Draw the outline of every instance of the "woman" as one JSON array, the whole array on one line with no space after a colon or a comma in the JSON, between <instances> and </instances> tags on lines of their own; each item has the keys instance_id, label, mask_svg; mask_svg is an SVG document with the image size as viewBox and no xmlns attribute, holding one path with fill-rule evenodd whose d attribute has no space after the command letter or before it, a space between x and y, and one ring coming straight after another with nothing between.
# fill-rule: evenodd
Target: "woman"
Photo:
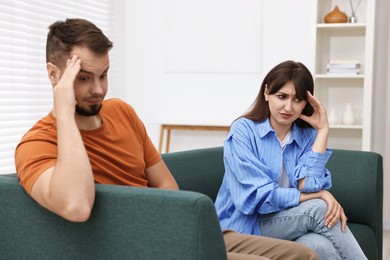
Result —
<instances>
[{"instance_id":1,"label":"woman","mask_svg":"<svg viewBox=\"0 0 390 260\"><path fill-rule=\"evenodd\" d=\"M225 175L216 200L216 207L222 228L226 230L234 230L239 232L297 241L305 244L314 249L322 259L367 259L346 224L347 218L341 206L327 190L332 186L330 172L324 167L332 152L327 147L329 128L325 107L313 96L314 82L309 70L300 62L285 61L273 68L263 80L259 94L249 111L233 123L224 146Z\"/></svg>"}]
</instances>

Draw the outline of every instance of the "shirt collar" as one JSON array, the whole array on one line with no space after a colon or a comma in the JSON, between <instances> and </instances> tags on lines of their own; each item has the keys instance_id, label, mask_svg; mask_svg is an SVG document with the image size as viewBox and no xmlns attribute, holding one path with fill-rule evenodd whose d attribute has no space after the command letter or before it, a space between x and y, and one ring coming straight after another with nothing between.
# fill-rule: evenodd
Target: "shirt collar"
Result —
<instances>
[{"instance_id":1,"label":"shirt collar","mask_svg":"<svg viewBox=\"0 0 390 260\"><path fill-rule=\"evenodd\" d=\"M270 122L269 118L268 118L258 124L260 137L262 138L264 137L271 132L276 133L272 127L270 123Z\"/></svg>"},{"instance_id":2,"label":"shirt collar","mask_svg":"<svg viewBox=\"0 0 390 260\"><path fill-rule=\"evenodd\" d=\"M299 147L302 147L303 141L303 136L302 129L299 127L294 123L293 123L291 131L291 139L289 143L288 144L293 143L291 142L295 141ZM273 133L276 135L276 133L272 127L270 123L270 122L269 118L268 118L261 123L257 125L262 127L259 128L259 133L261 138L265 137L268 134L272 132Z\"/></svg>"},{"instance_id":3,"label":"shirt collar","mask_svg":"<svg viewBox=\"0 0 390 260\"><path fill-rule=\"evenodd\" d=\"M293 123L291 131L292 132L292 136L290 144L294 140L301 149L303 145L303 139L304 133L303 135L303 130L302 128L297 126L296 123Z\"/></svg>"}]
</instances>

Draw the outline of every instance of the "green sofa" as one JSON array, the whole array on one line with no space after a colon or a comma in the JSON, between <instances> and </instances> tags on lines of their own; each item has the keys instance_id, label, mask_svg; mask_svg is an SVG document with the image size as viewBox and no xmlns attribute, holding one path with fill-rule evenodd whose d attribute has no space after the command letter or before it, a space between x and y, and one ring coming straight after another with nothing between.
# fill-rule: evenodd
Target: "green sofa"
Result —
<instances>
[{"instance_id":1,"label":"green sofa","mask_svg":"<svg viewBox=\"0 0 390 260\"><path fill-rule=\"evenodd\" d=\"M226 259L226 251L222 235L212 200L204 194L186 191L173 191L110 185L96 185L96 199L94 208L90 219L84 223L76 223L67 221L41 207L27 195L19 184L15 175L6 176L0 174L0 259L11 260L45 260L61 259L68 260L109 260L113 259L158 260L211 260Z\"/></svg>"},{"instance_id":2,"label":"green sofa","mask_svg":"<svg viewBox=\"0 0 390 260\"><path fill-rule=\"evenodd\" d=\"M20 186L15 175L0 175L0 245L1 259L165 259L193 259L212 260L227 259L223 240L213 204L223 177L224 172L222 147L218 147L163 154L163 158L175 177L182 191L171 191L108 185L96 185L97 195L91 219L84 223L74 223L66 221L36 204L24 191ZM382 157L378 154L370 152L335 150L328 164L333 176L333 185L332 192L343 206L349 219L349 226L369 259L382 259L382 228L383 180Z\"/></svg>"},{"instance_id":3,"label":"green sofa","mask_svg":"<svg viewBox=\"0 0 390 260\"><path fill-rule=\"evenodd\" d=\"M333 185L331 192L342 205L348 218L348 225L355 236L369 260L382 259L382 238L383 230L382 226L383 192L383 165L382 156L374 152L370 152L343 150L333 150L332 156L328 162L327 167L331 172ZM224 171L223 158L223 151L222 147L211 148L173 153L164 155L164 160L172 172L182 190L187 190L200 192L206 194L215 201L223 176Z\"/></svg>"}]
</instances>

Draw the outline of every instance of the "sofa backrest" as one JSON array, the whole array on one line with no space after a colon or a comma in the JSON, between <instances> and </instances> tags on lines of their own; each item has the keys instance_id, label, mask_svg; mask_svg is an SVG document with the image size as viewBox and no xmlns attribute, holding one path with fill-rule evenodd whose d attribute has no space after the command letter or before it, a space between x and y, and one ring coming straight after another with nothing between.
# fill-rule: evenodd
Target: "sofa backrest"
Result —
<instances>
[{"instance_id":1,"label":"sofa backrest","mask_svg":"<svg viewBox=\"0 0 390 260\"><path fill-rule=\"evenodd\" d=\"M223 147L215 147L213 148L200 149L163 154L162 155L164 161L167 165L177 182L181 190L186 190L199 192L208 195L214 202L218 192L224 175L223 152Z\"/></svg>"},{"instance_id":2,"label":"sofa backrest","mask_svg":"<svg viewBox=\"0 0 390 260\"><path fill-rule=\"evenodd\" d=\"M14 175L10 177L0 175L0 259L18 260L23 259L78 259L82 260L111 259L180 259L203 260L226 259L226 250L221 231L212 201L205 195L194 192L139 188L115 185L96 185L96 196L94 208L91 217L87 222L81 223L70 222L50 212L37 204L23 189Z\"/></svg>"}]
</instances>

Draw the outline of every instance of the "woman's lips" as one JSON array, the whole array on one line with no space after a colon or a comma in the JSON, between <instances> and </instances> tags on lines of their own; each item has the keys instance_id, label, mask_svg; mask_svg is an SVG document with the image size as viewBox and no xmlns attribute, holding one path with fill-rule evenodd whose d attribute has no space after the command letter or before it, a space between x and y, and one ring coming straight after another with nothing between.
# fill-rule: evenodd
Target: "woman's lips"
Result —
<instances>
[{"instance_id":1,"label":"woman's lips","mask_svg":"<svg viewBox=\"0 0 390 260\"><path fill-rule=\"evenodd\" d=\"M280 114L283 119L289 119L293 116L291 114L281 113Z\"/></svg>"}]
</instances>

